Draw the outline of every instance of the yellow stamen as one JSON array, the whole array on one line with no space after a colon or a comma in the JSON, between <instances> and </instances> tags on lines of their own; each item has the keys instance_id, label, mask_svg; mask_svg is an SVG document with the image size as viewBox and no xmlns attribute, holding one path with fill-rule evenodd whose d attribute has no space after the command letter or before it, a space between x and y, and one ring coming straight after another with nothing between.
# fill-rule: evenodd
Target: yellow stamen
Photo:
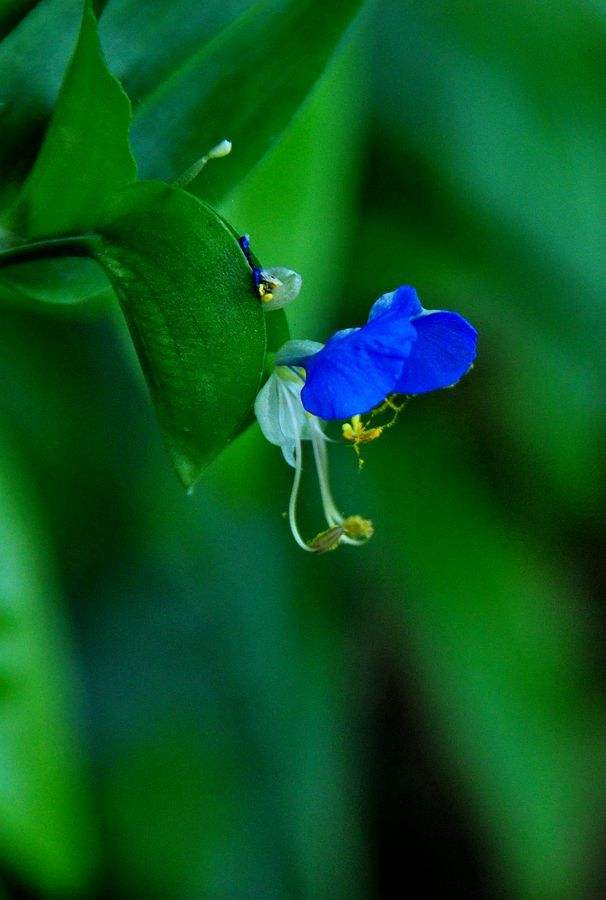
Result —
<instances>
[{"instance_id":1,"label":"yellow stamen","mask_svg":"<svg viewBox=\"0 0 606 900\"><path fill-rule=\"evenodd\" d=\"M392 394L385 399L381 404L373 409L370 414L371 419L384 413L390 409L394 414L391 419L381 427L386 428L391 427L397 419L400 413L407 405L410 398L405 395Z\"/></svg>"},{"instance_id":2,"label":"yellow stamen","mask_svg":"<svg viewBox=\"0 0 606 900\"><path fill-rule=\"evenodd\" d=\"M369 443L379 438L384 430L382 426L368 428L367 424L363 423L360 414L352 416L350 423L344 423L342 426L342 435L345 440L352 443L358 459L359 468L363 468L364 462L360 454L360 444Z\"/></svg>"},{"instance_id":3,"label":"yellow stamen","mask_svg":"<svg viewBox=\"0 0 606 900\"><path fill-rule=\"evenodd\" d=\"M368 428L362 421L360 415L354 415L351 420L351 424L347 423L343 424L342 429L343 438L353 443L367 443L375 440L381 436L383 429L382 427L376 427Z\"/></svg>"},{"instance_id":4,"label":"yellow stamen","mask_svg":"<svg viewBox=\"0 0 606 900\"><path fill-rule=\"evenodd\" d=\"M345 519L341 523L321 532L308 542L308 546L317 553L325 553L335 550L342 542L359 544L367 541L374 535L374 528L372 522L358 515L353 515Z\"/></svg>"},{"instance_id":5,"label":"yellow stamen","mask_svg":"<svg viewBox=\"0 0 606 900\"><path fill-rule=\"evenodd\" d=\"M372 521L364 518L358 515L354 515L344 519L342 526L344 533L349 537L358 540L368 540L374 535L374 529Z\"/></svg>"},{"instance_id":6,"label":"yellow stamen","mask_svg":"<svg viewBox=\"0 0 606 900\"><path fill-rule=\"evenodd\" d=\"M263 279L258 286L258 293L263 302L269 302L274 299L274 292L282 283L278 280L273 280Z\"/></svg>"}]
</instances>

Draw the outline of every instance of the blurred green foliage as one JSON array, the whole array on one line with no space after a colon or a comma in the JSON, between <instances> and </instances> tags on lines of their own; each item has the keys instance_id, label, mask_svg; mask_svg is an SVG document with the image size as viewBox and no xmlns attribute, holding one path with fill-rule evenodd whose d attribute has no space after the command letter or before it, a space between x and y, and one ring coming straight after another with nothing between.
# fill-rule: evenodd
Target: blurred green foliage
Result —
<instances>
[{"instance_id":1,"label":"blurred green foliage","mask_svg":"<svg viewBox=\"0 0 606 900\"><path fill-rule=\"evenodd\" d=\"M414 400L394 428L368 450L361 475L350 447L331 447L337 501L347 511L372 516L377 533L369 547L310 558L293 547L284 518L290 474L253 425L210 467L192 498L184 496L162 448L138 364L112 297L74 306L26 304L6 281L0 342L1 578L0 852L9 893L19 884L43 896L208 897L389 897L388 877L397 877L402 893L419 878L427 895L583 898L604 894L600 855L606 758L603 635L604 364L599 337L604 327L604 111L601 64L606 25L601 5L581 2L402 3L384 0L365 13L283 138L224 200L221 211L238 230L250 232L260 260L301 270L305 288L288 314L292 335L322 340L335 328L359 323L378 294L403 282L415 283L426 306L458 309L479 327L479 363L459 388ZM169 47L189 58L197 28L213 37L248 4L153 3L158 42L152 55L119 35L141 29L141 6L109 0L99 22L105 53L135 101L166 74ZM303 505L308 534L317 530L318 511L310 472ZM0 6L0 23L15 21L23 3ZM219 160L205 171L205 184L224 177Z\"/></svg>"}]
</instances>

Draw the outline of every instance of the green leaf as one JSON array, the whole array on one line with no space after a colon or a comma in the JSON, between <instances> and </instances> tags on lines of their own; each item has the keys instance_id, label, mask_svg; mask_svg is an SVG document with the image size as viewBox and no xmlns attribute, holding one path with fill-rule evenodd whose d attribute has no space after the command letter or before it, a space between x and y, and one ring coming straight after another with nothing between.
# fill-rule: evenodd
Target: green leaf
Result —
<instances>
[{"instance_id":1,"label":"green leaf","mask_svg":"<svg viewBox=\"0 0 606 900\"><path fill-rule=\"evenodd\" d=\"M107 69L97 35L97 25L91 5L88 1L84 7L79 39L61 89L53 117L37 160L14 206L5 217L5 226L12 232L25 236L38 237L89 228L96 220L109 194L133 180L136 175L136 167L129 148L130 103L119 84ZM107 290L106 282L100 270L88 260L46 260L15 267L3 273L2 282L15 296L56 303L72 303Z\"/></svg>"},{"instance_id":2,"label":"green leaf","mask_svg":"<svg viewBox=\"0 0 606 900\"><path fill-rule=\"evenodd\" d=\"M50 541L41 526L36 501L31 495L30 479L5 433L0 436L0 544L3 550L0 571L0 774L0 857L45 896L80 896L89 884L94 854L91 833L90 811L84 797L80 765L80 751L74 739L71 704L68 686L70 664L64 624L58 603L56 582L46 551Z\"/></svg>"},{"instance_id":3,"label":"green leaf","mask_svg":"<svg viewBox=\"0 0 606 900\"><path fill-rule=\"evenodd\" d=\"M39 302L62 305L78 304L85 300L99 299L102 295L111 300L112 294L105 276L96 263L89 259L64 258L39 260L13 266L3 269L0 284L15 300L19 299L35 303Z\"/></svg>"},{"instance_id":4,"label":"green leaf","mask_svg":"<svg viewBox=\"0 0 606 900\"><path fill-rule=\"evenodd\" d=\"M180 67L249 7L254 4L255 0L206 0L202 3L189 0L156 0L152 3L143 3L139 0L108 0L100 17L100 38L107 58L111 60L112 67L136 105L167 79Z\"/></svg>"},{"instance_id":5,"label":"green leaf","mask_svg":"<svg viewBox=\"0 0 606 900\"><path fill-rule=\"evenodd\" d=\"M134 151L144 176L172 180L196 162L208 148L226 135L236 142L233 158L216 167L211 190L202 176L201 191L215 198L225 194L274 144L317 79L362 1L352 0L329 6L318 0L261 0L233 21L232 16L247 5L243 2L197 4L164 0L145 10L144 27L135 27L142 10L131 0L109 2L101 20L102 40L111 69L121 78L135 105ZM81 9L80 0L42 0L0 45L0 111L4 137L0 148L1 192L9 194L28 171L41 131L53 107L67 59L74 42Z\"/></svg>"},{"instance_id":6,"label":"green leaf","mask_svg":"<svg viewBox=\"0 0 606 900\"><path fill-rule=\"evenodd\" d=\"M210 207L181 190L157 183L134 184L116 204L112 218L98 230L101 237L96 246L96 258L105 270L119 298L153 398L165 439L182 482L191 488L205 466L229 442L247 416L259 385L265 350L265 325L262 307L251 286L250 269L232 233Z\"/></svg>"},{"instance_id":7,"label":"green leaf","mask_svg":"<svg viewBox=\"0 0 606 900\"><path fill-rule=\"evenodd\" d=\"M230 189L276 141L319 74L359 4L359 0L348 0L334 9L323 8L316 0L258 3L215 38L217 32L244 4L235 0L230 4L208 4L207 11L188 14L194 38L178 42L170 39L186 9L185 0L173 5L166 0L154 6L148 30L134 29L132 0L109 3L101 20L103 41L112 69L123 78L137 101L135 137L146 176L157 168L159 176L169 179L190 167L226 130L238 141L232 157L210 166L212 189L207 189L206 173L200 179L200 192L218 197ZM71 44L81 5L75 0L48 0L37 5L0 46L0 113L4 127L0 161L8 196L31 161L30 151L52 106ZM90 272L82 270L82 263L67 261L60 267L43 262L27 269L27 286L19 273L11 270L10 283L33 296L65 303L84 297L90 288ZM272 43L280 43L279 64L266 53L267 33L272 32ZM115 118L120 119L120 90L114 90ZM105 73L105 86L110 94L116 83ZM46 290L36 292L35 285L48 279ZM34 56L40 62L34 67L23 64ZM241 102L226 102L235 94L241 95ZM100 281L92 287L96 293L104 288ZM82 291L77 287L82 272ZM154 159L145 159L149 149ZM47 214L40 213L44 225Z\"/></svg>"},{"instance_id":8,"label":"green leaf","mask_svg":"<svg viewBox=\"0 0 606 900\"><path fill-rule=\"evenodd\" d=\"M67 62L75 44L82 15L82 0L42 0L29 13L0 44L0 121L2 129L2 140L0 144L0 197L5 202L15 194L19 184L25 177L37 153L43 129L50 115L62 81Z\"/></svg>"},{"instance_id":9,"label":"green leaf","mask_svg":"<svg viewBox=\"0 0 606 900\"><path fill-rule=\"evenodd\" d=\"M136 110L132 132L133 149L143 177L173 180L185 171L222 138L228 137L234 145L232 156L206 168L196 181L197 194L216 201L233 188L277 140L317 79L360 5L360 0L345 0L337 4L327 4L321 0L262 0L189 59L164 84L143 100Z\"/></svg>"},{"instance_id":10,"label":"green leaf","mask_svg":"<svg viewBox=\"0 0 606 900\"><path fill-rule=\"evenodd\" d=\"M127 141L131 115L129 101L118 82L107 69L97 34L97 24L90 0L86 0L78 42L63 83L52 120L36 162L10 215L8 227L22 236L37 238L93 228L110 194L136 179L136 166Z\"/></svg>"},{"instance_id":11,"label":"green leaf","mask_svg":"<svg viewBox=\"0 0 606 900\"><path fill-rule=\"evenodd\" d=\"M0 198L11 198L33 163L58 94L70 55L75 45L82 16L82 0L42 0L38 4L7 0L4 8L0 3L0 24L4 24L6 37L0 44L0 119L2 126L2 141L0 145ZM138 102L193 53L197 51L251 1L249 0L217 0L202 4L186 0L154 0L153 4L143 4L134 0L111 0L105 6L101 26L103 46L112 69L125 85L133 99ZM20 21L19 14L27 13L27 7L33 7Z\"/></svg>"}]
</instances>

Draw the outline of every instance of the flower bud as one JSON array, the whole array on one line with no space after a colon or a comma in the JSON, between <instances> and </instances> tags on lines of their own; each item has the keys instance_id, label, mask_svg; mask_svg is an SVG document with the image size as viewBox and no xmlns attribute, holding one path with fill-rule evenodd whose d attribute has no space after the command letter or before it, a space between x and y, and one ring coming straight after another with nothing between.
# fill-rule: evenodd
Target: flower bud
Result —
<instances>
[{"instance_id":1,"label":"flower bud","mask_svg":"<svg viewBox=\"0 0 606 900\"><path fill-rule=\"evenodd\" d=\"M231 141L224 139L220 142L207 153L206 158L209 159L215 159L224 157L230 154L232 147Z\"/></svg>"}]
</instances>

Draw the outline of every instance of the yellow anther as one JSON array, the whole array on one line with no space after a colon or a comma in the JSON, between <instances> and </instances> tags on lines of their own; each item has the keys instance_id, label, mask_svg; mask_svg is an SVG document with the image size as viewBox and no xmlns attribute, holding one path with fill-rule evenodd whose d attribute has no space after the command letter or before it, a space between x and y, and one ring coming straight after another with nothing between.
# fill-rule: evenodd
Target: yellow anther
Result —
<instances>
[{"instance_id":1,"label":"yellow anther","mask_svg":"<svg viewBox=\"0 0 606 900\"><path fill-rule=\"evenodd\" d=\"M268 303L274 299L274 291L282 284L278 279L270 280L265 278L258 284L258 293L263 302Z\"/></svg>"},{"instance_id":2,"label":"yellow anther","mask_svg":"<svg viewBox=\"0 0 606 900\"><path fill-rule=\"evenodd\" d=\"M351 423L344 423L342 427L342 434L344 439L354 443L367 443L377 439L382 435L383 427L376 427L368 428L362 421L360 415L354 415L351 419Z\"/></svg>"},{"instance_id":3,"label":"yellow anther","mask_svg":"<svg viewBox=\"0 0 606 900\"><path fill-rule=\"evenodd\" d=\"M358 515L355 515L345 518L342 525L343 532L349 537L358 540L368 540L374 535L374 529L372 521L364 518Z\"/></svg>"},{"instance_id":4,"label":"yellow anther","mask_svg":"<svg viewBox=\"0 0 606 900\"><path fill-rule=\"evenodd\" d=\"M353 541L362 543L369 540L374 534L373 523L368 519L364 519L360 516L349 516L340 523L316 535L308 544L317 553L328 553L332 550L336 550L342 542L343 534Z\"/></svg>"},{"instance_id":5,"label":"yellow anther","mask_svg":"<svg viewBox=\"0 0 606 900\"><path fill-rule=\"evenodd\" d=\"M273 299L273 295L272 291L275 289L276 285L272 283L265 281L261 281L258 286L258 291L259 295L263 302L269 302Z\"/></svg>"},{"instance_id":6,"label":"yellow anther","mask_svg":"<svg viewBox=\"0 0 606 900\"><path fill-rule=\"evenodd\" d=\"M367 541L374 535L373 522L358 515L354 515L344 519L342 523L321 532L308 542L309 547L318 553L325 553L335 550L342 542L344 536L351 539L349 543L353 542L360 543Z\"/></svg>"},{"instance_id":7,"label":"yellow anther","mask_svg":"<svg viewBox=\"0 0 606 900\"><path fill-rule=\"evenodd\" d=\"M364 466L364 461L360 455L360 444L369 443L379 438L383 431L383 427L379 426L370 428L363 423L360 415L354 415L349 423L342 424L342 435L345 440L352 443L357 456L360 469Z\"/></svg>"},{"instance_id":8,"label":"yellow anther","mask_svg":"<svg viewBox=\"0 0 606 900\"><path fill-rule=\"evenodd\" d=\"M373 441L377 439L382 435L383 431L383 427L365 428L358 438L359 442L365 443Z\"/></svg>"}]
</instances>

